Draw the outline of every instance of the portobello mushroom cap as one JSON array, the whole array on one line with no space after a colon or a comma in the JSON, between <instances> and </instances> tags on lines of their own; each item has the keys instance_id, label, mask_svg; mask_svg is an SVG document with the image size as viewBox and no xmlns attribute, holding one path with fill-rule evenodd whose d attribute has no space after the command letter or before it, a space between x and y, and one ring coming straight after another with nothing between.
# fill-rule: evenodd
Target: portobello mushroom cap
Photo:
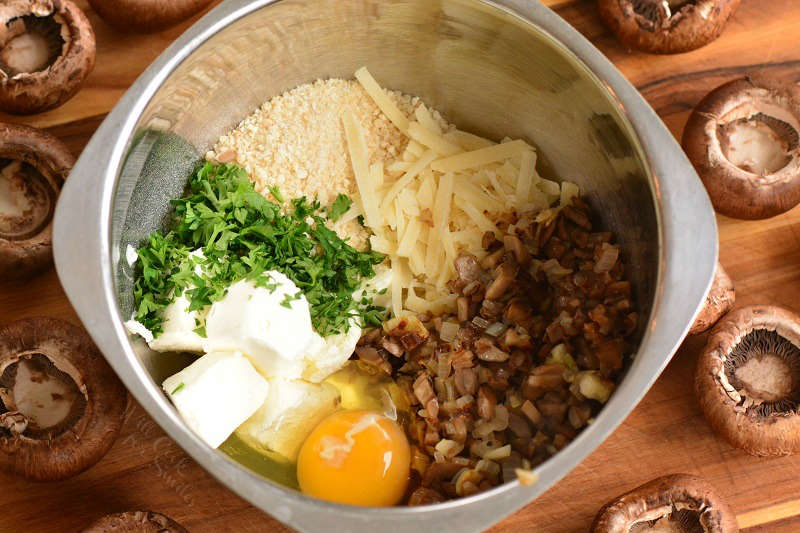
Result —
<instances>
[{"instance_id":1,"label":"portobello mushroom cap","mask_svg":"<svg viewBox=\"0 0 800 533\"><path fill-rule=\"evenodd\" d=\"M26 278L40 271L49 265L52 259L52 219L56 201L63 183L74 164L74 159L68 148L57 138L43 131L25 126L0 123L0 279L19 279Z\"/></svg>"},{"instance_id":2,"label":"portobello mushroom cap","mask_svg":"<svg viewBox=\"0 0 800 533\"><path fill-rule=\"evenodd\" d=\"M63 321L49 318L33 318L21 320L0 328L0 468L37 481L51 481L69 478L91 467L105 455L119 434L127 404L127 392L84 330Z\"/></svg>"},{"instance_id":3,"label":"portobello mushroom cap","mask_svg":"<svg viewBox=\"0 0 800 533\"><path fill-rule=\"evenodd\" d=\"M103 516L82 530L83 533L188 533L188 530L175 521L164 515L150 511L130 511Z\"/></svg>"},{"instance_id":4,"label":"portobello mushroom cap","mask_svg":"<svg viewBox=\"0 0 800 533\"><path fill-rule=\"evenodd\" d=\"M704 46L718 37L722 32L728 20L738 7L740 0L598 0L598 6L601 17L605 23L625 46L642 51L657 54L670 54L687 52Z\"/></svg>"},{"instance_id":5,"label":"portobello mushroom cap","mask_svg":"<svg viewBox=\"0 0 800 533\"><path fill-rule=\"evenodd\" d=\"M734 533L739 531L735 516L728 505L708 482L698 477L685 474L674 474L655 479L628 492L608 503L600 510L593 523L590 533L643 533L647 531L664 531L692 533Z\"/></svg>"},{"instance_id":6,"label":"portobello mushroom cap","mask_svg":"<svg viewBox=\"0 0 800 533\"><path fill-rule=\"evenodd\" d=\"M715 431L736 446L753 455L766 456L787 455L800 452L800 317L788 310L773 306L755 305L732 311L716 325L698 361L695 379L695 392L705 416Z\"/></svg>"},{"instance_id":7,"label":"portobello mushroom cap","mask_svg":"<svg viewBox=\"0 0 800 533\"><path fill-rule=\"evenodd\" d=\"M771 217L789 210L800 202L800 88L754 75L727 83L712 91L699 103L690 116L683 134L683 148L703 181L716 210L727 216L743 219L759 219Z\"/></svg>"},{"instance_id":8,"label":"portobello mushroom cap","mask_svg":"<svg viewBox=\"0 0 800 533\"><path fill-rule=\"evenodd\" d=\"M42 112L59 106L76 94L94 66L96 51L95 37L90 23L82 11L71 0L4 0L0 5L0 109L10 113L27 114Z\"/></svg>"},{"instance_id":9,"label":"portobello mushroom cap","mask_svg":"<svg viewBox=\"0 0 800 533\"><path fill-rule=\"evenodd\" d=\"M735 302L735 291L733 282L721 264L717 263L715 274L711 288L705 300L704 306L695 320L688 333L690 335L694 335L705 331L712 327L720 318L732 308Z\"/></svg>"},{"instance_id":10,"label":"portobello mushroom cap","mask_svg":"<svg viewBox=\"0 0 800 533\"><path fill-rule=\"evenodd\" d=\"M212 1L210 0L88 0L92 7L106 23L122 31L130 32L151 33L163 30L179 23L198 13Z\"/></svg>"}]
</instances>

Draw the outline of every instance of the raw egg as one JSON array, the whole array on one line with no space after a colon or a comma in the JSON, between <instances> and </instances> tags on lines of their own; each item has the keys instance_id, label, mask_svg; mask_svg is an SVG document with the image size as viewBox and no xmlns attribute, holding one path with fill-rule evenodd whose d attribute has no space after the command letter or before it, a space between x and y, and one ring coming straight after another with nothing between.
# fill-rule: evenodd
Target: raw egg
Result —
<instances>
[{"instance_id":1,"label":"raw egg","mask_svg":"<svg viewBox=\"0 0 800 533\"><path fill-rule=\"evenodd\" d=\"M399 503L403 497L408 483L410 466L410 450L406 436L398 424L383 414L370 410L352 410L334 413L322 421L312 432L302 446L298 457L297 475L300 488L304 493L317 498L340 503L365 506L390 506Z\"/></svg>"}]
</instances>

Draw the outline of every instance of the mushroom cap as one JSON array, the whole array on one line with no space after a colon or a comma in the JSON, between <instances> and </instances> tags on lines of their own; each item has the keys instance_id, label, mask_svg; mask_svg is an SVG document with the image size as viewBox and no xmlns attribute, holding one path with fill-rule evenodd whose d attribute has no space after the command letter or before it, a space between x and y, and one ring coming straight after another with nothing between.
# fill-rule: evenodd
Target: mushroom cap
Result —
<instances>
[{"instance_id":1,"label":"mushroom cap","mask_svg":"<svg viewBox=\"0 0 800 533\"><path fill-rule=\"evenodd\" d=\"M32 434L27 429L20 433L0 429L0 468L39 481L61 480L75 475L94 465L106 454L119 434L127 405L127 391L83 329L63 321L50 318L32 318L20 320L0 328L0 375L12 365L32 356L43 355L60 371L68 375L85 399L85 406L80 417L71 427L61 428L60 432L43 435Z\"/></svg>"},{"instance_id":2,"label":"mushroom cap","mask_svg":"<svg viewBox=\"0 0 800 533\"><path fill-rule=\"evenodd\" d=\"M657 54L669 54L682 53L702 47L714 40L721 34L728 20L738 7L740 0L699 0L678 2L662 0L598 0L598 6L601 17L605 23L625 46L642 51Z\"/></svg>"},{"instance_id":3,"label":"mushroom cap","mask_svg":"<svg viewBox=\"0 0 800 533\"><path fill-rule=\"evenodd\" d=\"M788 310L777 306L754 305L735 310L729 313L715 326L705 347L698 360L695 378L695 392L705 416L715 431L726 438L731 444L751 454L761 456L778 456L800 452L800 415L796 412L778 412L765 415L744 405L744 397L730 384L725 372L725 360L748 334L757 330L773 331L794 345L800 348L800 317Z\"/></svg>"},{"instance_id":4,"label":"mushroom cap","mask_svg":"<svg viewBox=\"0 0 800 533\"><path fill-rule=\"evenodd\" d=\"M103 516L81 531L82 533L188 533L188 530L175 521L164 515L150 511L130 511Z\"/></svg>"},{"instance_id":5,"label":"mushroom cap","mask_svg":"<svg viewBox=\"0 0 800 533\"><path fill-rule=\"evenodd\" d=\"M10 113L27 114L42 112L59 106L68 100L77 93L85 79L94 67L96 51L95 37L90 23L82 11L71 0L5 0L0 7L0 49L14 37L14 33L7 30L6 25L13 19L30 15L38 17L52 16L61 27L61 37L64 41L61 54L45 69L35 72L24 72L11 76L0 70L0 109Z\"/></svg>"},{"instance_id":6,"label":"mushroom cap","mask_svg":"<svg viewBox=\"0 0 800 533\"><path fill-rule=\"evenodd\" d=\"M689 474L673 474L658 478L636 488L618 497L601 508L592 524L591 533L628 533L631 527L638 522L655 520L668 515L675 510L689 510L697 512L700 524L710 533L734 533L739 531L735 516L728 504L717 494L715 488L703 479Z\"/></svg>"},{"instance_id":7,"label":"mushroom cap","mask_svg":"<svg viewBox=\"0 0 800 533\"><path fill-rule=\"evenodd\" d=\"M150 33L157 32L177 24L199 12L209 4L212 0L88 0L92 7L100 16L108 24L120 30L128 32Z\"/></svg>"},{"instance_id":8,"label":"mushroom cap","mask_svg":"<svg viewBox=\"0 0 800 533\"><path fill-rule=\"evenodd\" d=\"M35 234L18 239L4 238L0 232L0 279L20 279L28 277L40 271L50 264L52 257L52 210L55 206L56 198L75 161L70 151L58 138L41 130L25 126L0 123L0 159L8 159L20 161L33 167L45 182L40 185L49 188L53 196L47 200L52 203L46 225Z\"/></svg>"},{"instance_id":9,"label":"mushroom cap","mask_svg":"<svg viewBox=\"0 0 800 533\"><path fill-rule=\"evenodd\" d=\"M683 148L703 181L716 210L727 216L744 219L758 219L771 217L789 210L800 202L800 147L795 137L793 146L788 146L786 165L774 171L752 172L739 167L729 160L725 153L728 134L724 127L745 120L761 120L761 116L773 117L796 134L800 134L800 88L758 76L750 76L729 82L712 91L695 107L684 130L682 142Z\"/></svg>"},{"instance_id":10,"label":"mushroom cap","mask_svg":"<svg viewBox=\"0 0 800 533\"><path fill-rule=\"evenodd\" d=\"M721 264L717 262L717 266L712 286L707 296L703 307L689 331L689 335L694 335L705 331L712 327L720 318L732 308L735 302L735 291L733 282Z\"/></svg>"}]
</instances>

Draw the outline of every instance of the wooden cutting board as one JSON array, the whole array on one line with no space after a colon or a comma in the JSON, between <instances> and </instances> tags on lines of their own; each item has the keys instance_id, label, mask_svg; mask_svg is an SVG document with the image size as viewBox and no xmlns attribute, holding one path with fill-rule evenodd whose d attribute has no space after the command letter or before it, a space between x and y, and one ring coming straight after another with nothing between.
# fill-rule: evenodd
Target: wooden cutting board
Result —
<instances>
[{"instance_id":1,"label":"wooden cutting board","mask_svg":"<svg viewBox=\"0 0 800 533\"><path fill-rule=\"evenodd\" d=\"M525 508L494 527L494 532L530 530L550 532L586 531L597 509L611 498L659 475L685 471L707 478L729 499L745 531L800 532L800 457L761 459L745 455L714 435L702 417L691 392L694 365L705 338L688 339L667 369L637 408L611 437L563 480ZM0 474L0 532L74 532L103 514L134 509L151 509L170 515L193 531L288 531L284 527L219 484L170 440L135 402L129 410L121 436L106 457L89 471L63 483L39 484ZM593 42L637 85L678 139L691 108L713 87L749 72L763 72L794 82L800 81L800 3L795 0L744 0L721 38L701 50L682 55L662 57L630 52L622 48L597 17L596 0L548 0L544 1ZM59 109L26 119L0 115L0 121L19 122L49 129L64 140L77 156L105 115L146 66L191 23L151 36L122 35L110 29L89 9L86 0L79 0L96 30L98 46L97 66L79 95ZM720 217L721 260L736 283L738 305L757 303L781 304L800 312L800 208L769 220L748 223ZM28 316L48 315L79 323L52 270L22 286L0 283L0 324Z\"/></svg>"}]
</instances>

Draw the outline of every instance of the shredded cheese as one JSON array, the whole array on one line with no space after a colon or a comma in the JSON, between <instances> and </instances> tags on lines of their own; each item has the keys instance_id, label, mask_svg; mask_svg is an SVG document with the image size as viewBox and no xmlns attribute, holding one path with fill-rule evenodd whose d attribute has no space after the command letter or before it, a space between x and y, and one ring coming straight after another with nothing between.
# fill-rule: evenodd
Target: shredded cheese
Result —
<instances>
[{"instance_id":1,"label":"shredded cheese","mask_svg":"<svg viewBox=\"0 0 800 533\"><path fill-rule=\"evenodd\" d=\"M409 120L391 100L365 67L361 67L355 73L355 77L375 103L391 122L402 132L407 134L408 128Z\"/></svg>"},{"instance_id":2,"label":"shredded cheese","mask_svg":"<svg viewBox=\"0 0 800 533\"><path fill-rule=\"evenodd\" d=\"M364 206L366 223L372 228L378 227L381 222L378 207L378 203L373 184L370 179L370 170L368 164L368 152L361 125L352 112L346 111L342 117L344 129L357 186Z\"/></svg>"},{"instance_id":3,"label":"shredded cheese","mask_svg":"<svg viewBox=\"0 0 800 533\"><path fill-rule=\"evenodd\" d=\"M392 263L391 308L395 316L402 316L406 311L439 313L454 310L456 297L447 290L446 283L455 276L454 260L463 249L483 259L487 253L481 246L483 234L489 231L502 238L503 232L496 226L501 216L509 212L525 213L536 220L554 217L558 209L580 193L576 185L542 179L536 172L536 151L523 140L505 139L499 143L450 127L421 102L410 117L406 116L392 102L365 68L356 71L356 78L383 113L409 139L405 151L386 167L380 162L370 166L361 126L353 113L345 113L343 121L358 191L351 208L342 218L350 220L363 213L365 221L374 234L370 239L372 249L387 255ZM503 231L514 232L514 224L508 224Z\"/></svg>"},{"instance_id":4,"label":"shredded cheese","mask_svg":"<svg viewBox=\"0 0 800 533\"><path fill-rule=\"evenodd\" d=\"M456 154L462 151L458 145L449 142L437 133L426 128L420 123L415 121L409 124L408 133L411 138L419 143L428 147L441 155L451 155Z\"/></svg>"},{"instance_id":5,"label":"shredded cheese","mask_svg":"<svg viewBox=\"0 0 800 533\"><path fill-rule=\"evenodd\" d=\"M512 141L455 155L435 161L431 166L433 170L441 172L456 172L485 165L490 163L499 162L512 157L524 151L533 149L528 144L521 140Z\"/></svg>"}]
</instances>

